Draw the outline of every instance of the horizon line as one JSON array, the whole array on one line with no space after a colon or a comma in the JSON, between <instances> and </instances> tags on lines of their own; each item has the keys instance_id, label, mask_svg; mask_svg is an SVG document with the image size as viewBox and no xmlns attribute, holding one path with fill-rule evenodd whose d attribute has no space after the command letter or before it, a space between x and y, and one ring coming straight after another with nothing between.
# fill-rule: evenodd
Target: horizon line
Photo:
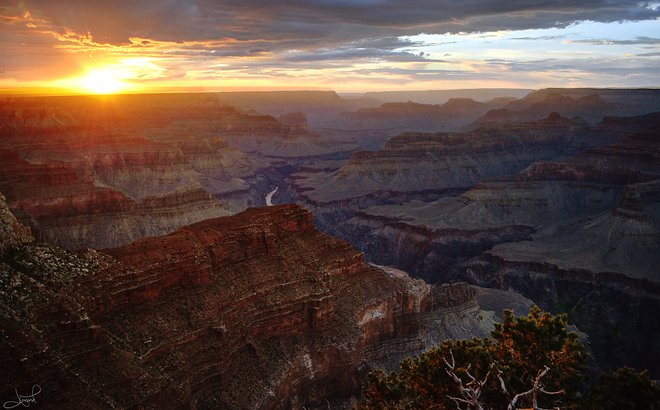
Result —
<instances>
[{"instance_id":1,"label":"horizon line","mask_svg":"<svg viewBox=\"0 0 660 410\"><path fill-rule=\"evenodd\" d=\"M534 91L548 89L567 89L577 90L582 89L605 90L660 90L660 86L637 86L633 87L617 86L588 87L584 86L578 87L561 87L552 86L535 88L523 87L488 87L433 89L385 90L349 91L339 91L331 89L325 89L303 88L299 89L291 88L277 88L273 89L265 88L250 89L250 88L215 90L191 87L165 87L161 89L115 92L117 93L86 93L55 87L18 87L0 88L0 97L10 97L14 96L25 97L58 97L81 96L101 96L168 94L207 94L230 93L277 93L296 92L321 93L326 92L341 95L361 95L383 93L412 93L466 91L505 90Z\"/></svg>"}]
</instances>

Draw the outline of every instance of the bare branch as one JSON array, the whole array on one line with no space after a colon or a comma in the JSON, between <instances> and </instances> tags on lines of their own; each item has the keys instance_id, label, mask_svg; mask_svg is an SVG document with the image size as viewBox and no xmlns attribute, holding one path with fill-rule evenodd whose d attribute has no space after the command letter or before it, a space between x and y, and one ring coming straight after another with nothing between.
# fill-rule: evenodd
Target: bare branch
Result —
<instances>
[{"instance_id":1,"label":"bare branch","mask_svg":"<svg viewBox=\"0 0 660 410\"><path fill-rule=\"evenodd\" d=\"M505 383L501 375L502 375L502 371L498 369L498 373L497 376L500 382L500 385L503 392L508 396L509 394L508 390L506 388Z\"/></svg>"},{"instance_id":2,"label":"bare branch","mask_svg":"<svg viewBox=\"0 0 660 410\"><path fill-rule=\"evenodd\" d=\"M533 381L533 385L530 390L516 394L507 407L508 410L515 410L515 406L519 399L532 394L532 404L534 410L546 410L539 407L537 393L540 392L540 393L552 395L564 393L564 389L554 392L550 392L544 389L543 385L541 383L541 379L547 374L550 369L548 366L544 366L544 369L538 371L536 376ZM508 394L503 378L501 376L501 371L498 371L498 378L500 381L501 387L505 394Z\"/></svg>"},{"instance_id":3,"label":"bare branch","mask_svg":"<svg viewBox=\"0 0 660 410\"><path fill-rule=\"evenodd\" d=\"M445 357L443 355L443 360L449 369L454 370L455 366L455 361L453 353L453 352L450 348L450 353L452 361L452 362L451 366L447 361Z\"/></svg>"},{"instance_id":4,"label":"bare branch","mask_svg":"<svg viewBox=\"0 0 660 410\"><path fill-rule=\"evenodd\" d=\"M539 391L545 394L550 395L554 395L561 394L565 393L564 389L562 389L558 391L551 392L546 390L543 388L539 388Z\"/></svg>"},{"instance_id":5,"label":"bare branch","mask_svg":"<svg viewBox=\"0 0 660 410\"><path fill-rule=\"evenodd\" d=\"M469 371L472 365L473 364L469 364L465 371L467 375L473 382L477 382L476 378L472 375Z\"/></svg>"},{"instance_id":6,"label":"bare branch","mask_svg":"<svg viewBox=\"0 0 660 410\"><path fill-rule=\"evenodd\" d=\"M452 361L451 365L444 357L443 359L447 367L446 372L457 384L457 386L463 398L448 396L447 397L453 401L460 410L460 403L464 403L468 405L468 409L474 409L483 410L483 405L478 401L483 387L486 383L491 372L492 366L488 371L483 380L480 381L473 375L469 371L471 364L464 371L471 380L471 381L464 385L462 380L454 371L456 363L452 352L450 351Z\"/></svg>"},{"instance_id":7,"label":"bare branch","mask_svg":"<svg viewBox=\"0 0 660 410\"><path fill-rule=\"evenodd\" d=\"M462 402L467 404L470 405L471 403L470 401L460 398L451 396L447 396L447 397L456 402Z\"/></svg>"},{"instance_id":8,"label":"bare branch","mask_svg":"<svg viewBox=\"0 0 660 410\"><path fill-rule=\"evenodd\" d=\"M516 394L510 403L507 409L510 410L515 410L515 405L519 399L523 397L532 393L533 391L533 389L528 390L528 391Z\"/></svg>"}]
</instances>

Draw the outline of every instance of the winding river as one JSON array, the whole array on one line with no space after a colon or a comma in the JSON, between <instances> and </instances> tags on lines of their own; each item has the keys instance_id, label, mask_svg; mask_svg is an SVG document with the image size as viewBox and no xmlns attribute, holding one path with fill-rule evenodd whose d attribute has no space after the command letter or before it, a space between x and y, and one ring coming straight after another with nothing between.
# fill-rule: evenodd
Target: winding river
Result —
<instances>
[{"instance_id":1,"label":"winding river","mask_svg":"<svg viewBox=\"0 0 660 410\"><path fill-rule=\"evenodd\" d=\"M273 206L272 199L273 195L278 191L279 187L276 187L273 191L269 192L265 197L265 201L267 206Z\"/></svg>"}]
</instances>

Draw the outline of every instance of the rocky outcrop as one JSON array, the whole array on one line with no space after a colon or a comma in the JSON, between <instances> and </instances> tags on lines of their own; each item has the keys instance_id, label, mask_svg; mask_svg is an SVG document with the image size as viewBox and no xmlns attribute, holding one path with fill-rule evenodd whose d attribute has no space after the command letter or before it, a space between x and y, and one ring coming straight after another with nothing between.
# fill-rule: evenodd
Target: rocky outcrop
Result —
<instances>
[{"instance_id":1,"label":"rocky outcrop","mask_svg":"<svg viewBox=\"0 0 660 410\"><path fill-rule=\"evenodd\" d=\"M0 194L0 254L3 254L7 250L19 246L19 245L32 242L34 239L29 228L19 223L8 207L4 195Z\"/></svg>"},{"instance_id":2,"label":"rocky outcrop","mask_svg":"<svg viewBox=\"0 0 660 410\"><path fill-rule=\"evenodd\" d=\"M357 394L367 370L377 363L388 367L406 353L417 352L442 338L482 336L492 327L492 313L480 311L474 289L463 283L434 288L399 271L365 265L361 252L313 228L311 213L298 206L286 205L248 210L235 216L208 220L180 229L167 236L143 239L123 247L98 252L70 253L51 245L12 245L0 257L0 275L5 286L0 294L0 358L4 369L0 397L13 397L15 391L37 384L43 389L38 404L45 408L77 407L100 408L296 408L344 401Z\"/></svg>"}]
</instances>

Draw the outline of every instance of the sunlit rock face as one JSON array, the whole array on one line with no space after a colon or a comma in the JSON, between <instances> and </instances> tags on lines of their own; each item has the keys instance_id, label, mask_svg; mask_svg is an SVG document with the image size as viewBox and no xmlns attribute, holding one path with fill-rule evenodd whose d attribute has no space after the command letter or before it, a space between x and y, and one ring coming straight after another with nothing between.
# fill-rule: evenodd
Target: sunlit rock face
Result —
<instances>
[{"instance_id":1,"label":"sunlit rock face","mask_svg":"<svg viewBox=\"0 0 660 410\"><path fill-rule=\"evenodd\" d=\"M179 227L206 219L235 213L263 201L263 191L273 188L266 182L261 182L259 175L277 175L276 167L301 158L341 155L355 148L350 142L334 143L324 140L310 130L303 113L285 115L282 122L268 115L242 113L235 108L221 104L215 94L164 94L148 95L9 98L0 108L0 129L3 139L0 149L0 191L4 192L11 208L20 220L31 227L36 237L71 249L110 247L128 243L140 238L168 233Z\"/></svg>"},{"instance_id":2,"label":"sunlit rock face","mask_svg":"<svg viewBox=\"0 0 660 410\"><path fill-rule=\"evenodd\" d=\"M185 227L166 236L143 239L126 246L99 252L70 253L50 244L9 244L2 255L0 265L4 287L0 297L0 308L3 312L1 332L2 397L10 397L15 386L40 384L46 409L72 405L97 408L115 407L182 408L301 408L312 404L347 403L358 394L367 371L376 364L393 367L403 355L419 351L445 338L485 336L492 327L495 313L480 310L478 303L481 297L491 309L513 306L524 312L530 302L513 294L501 293L495 308L492 291L475 289L463 283L433 287L398 270L364 264L363 255L348 244L314 229L311 213L293 204L248 210L235 216L212 219Z\"/></svg>"}]
</instances>

